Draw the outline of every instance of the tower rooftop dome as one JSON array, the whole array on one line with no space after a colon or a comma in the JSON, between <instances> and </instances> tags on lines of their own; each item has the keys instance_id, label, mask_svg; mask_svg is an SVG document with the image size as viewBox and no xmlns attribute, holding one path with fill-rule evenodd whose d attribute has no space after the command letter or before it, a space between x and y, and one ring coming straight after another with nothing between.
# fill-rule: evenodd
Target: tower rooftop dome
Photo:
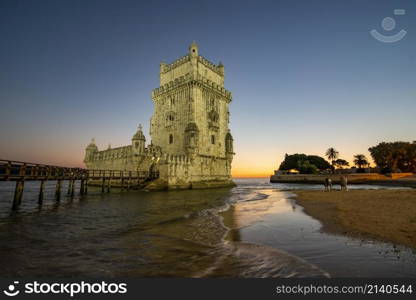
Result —
<instances>
[{"instance_id":1,"label":"tower rooftop dome","mask_svg":"<svg viewBox=\"0 0 416 300\"><path fill-rule=\"evenodd\" d=\"M139 124L137 132L135 133L132 139L133 140L144 140L144 141L146 140L142 130L142 126L143 125Z\"/></svg>"},{"instance_id":2,"label":"tower rooftop dome","mask_svg":"<svg viewBox=\"0 0 416 300\"><path fill-rule=\"evenodd\" d=\"M95 143L95 139L93 138L92 138L90 143L87 147L87 149L95 150L98 149Z\"/></svg>"}]
</instances>

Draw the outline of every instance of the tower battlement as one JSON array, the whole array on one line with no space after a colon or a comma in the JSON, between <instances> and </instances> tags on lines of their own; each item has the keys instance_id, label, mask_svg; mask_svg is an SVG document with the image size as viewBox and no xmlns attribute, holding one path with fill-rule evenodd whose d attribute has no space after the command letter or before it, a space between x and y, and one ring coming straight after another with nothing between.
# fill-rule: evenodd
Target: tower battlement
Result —
<instances>
[{"instance_id":1,"label":"tower battlement","mask_svg":"<svg viewBox=\"0 0 416 300\"><path fill-rule=\"evenodd\" d=\"M199 84L203 85L207 88L212 88L215 92L220 93L230 101L232 100L232 93L224 88L223 86L219 85L212 81L198 74L195 76L188 74L187 75L178 77L171 81L158 88L155 88L152 92L152 98L160 95L164 93L169 93L169 92L186 84Z\"/></svg>"},{"instance_id":2,"label":"tower battlement","mask_svg":"<svg viewBox=\"0 0 416 300\"><path fill-rule=\"evenodd\" d=\"M213 71L217 73L221 76L224 76L224 68L221 62L217 65L211 62L207 59L202 56L199 56L198 59L199 62L203 64L207 67L211 69Z\"/></svg>"},{"instance_id":3,"label":"tower battlement","mask_svg":"<svg viewBox=\"0 0 416 300\"><path fill-rule=\"evenodd\" d=\"M194 76L198 75L216 83L217 85L224 86L224 67L221 62L217 65L211 62L199 54L198 44L194 43L189 47L189 53L179 58L170 64L163 62L160 65L160 86L164 86L164 85L181 77L192 75Z\"/></svg>"},{"instance_id":4,"label":"tower battlement","mask_svg":"<svg viewBox=\"0 0 416 300\"><path fill-rule=\"evenodd\" d=\"M187 54L177 59L173 62L169 64L162 62L161 65L160 73L164 73L168 72L177 67L185 63L190 61L190 56Z\"/></svg>"},{"instance_id":5,"label":"tower battlement","mask_svg":"<svg viewBox=\"0 0 416 300\"><path fill-rule=\"evenodd\" d=\"M161 62L160 74L161 73L166 73L178 67L183 64L191 61L191 57L188 53L187 55L181 57L169 64L164 62ZM203 64L214 72L218 73L219 75L223 76L223 65L220 63L217 65L211 62L207 59L201 55L197 57L198 62L199 62Z\"/></svg>"}]
</instances>

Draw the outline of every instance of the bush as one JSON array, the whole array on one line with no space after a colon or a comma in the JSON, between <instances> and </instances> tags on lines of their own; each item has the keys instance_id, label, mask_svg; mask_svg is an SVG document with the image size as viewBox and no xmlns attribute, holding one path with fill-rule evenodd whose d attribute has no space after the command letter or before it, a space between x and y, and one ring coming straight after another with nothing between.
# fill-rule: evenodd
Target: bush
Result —
<instances>
[{"instance_id":1,"label":"bush","mask_svg":"<svg viewBox=\"0 0 416 300\"><path fill-rule=\"evenodd\" d=\"M315 174L319 173L319 169L314 165L312 164L308 161L299 161L298 164L298 169L301 174Z\"/></svg>"},{"instance_id":2,"label":"bush","mask_svg":"<svg viewBox=\"0 0 416 300\"><path fill-rule=\"evenodd\" d=\"M321 170L325 170L331 168L331 165L323 158L315 155L297 154L299 153L290 155L286 154L285 157L284 161L280 164L279 169L280 170L285 170L296 169L300 171L301 172L299 163L302 162L309 162L309 164L314 166L316 169ZM306 173L304 174L308 174L310 173ZM313 170L308 170L311 171Z\"/></svg>"}]
</instances>

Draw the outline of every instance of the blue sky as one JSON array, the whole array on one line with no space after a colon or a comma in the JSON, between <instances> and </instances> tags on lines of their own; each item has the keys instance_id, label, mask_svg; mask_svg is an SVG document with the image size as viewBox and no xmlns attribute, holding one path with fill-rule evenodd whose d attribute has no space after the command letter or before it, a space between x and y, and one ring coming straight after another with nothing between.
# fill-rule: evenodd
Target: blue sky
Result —
<instances>
[{"instance_id":1,"label":"blue sky","mask_svg":"<svg viewBox=\"0 0 416 300\"><path fill-rule=\"evenodd\" d=\"M285 153L301 152L322 155L329 146L335 147L343 158L351 161L353 154L362 153L368 155L367 148L382 141L415 140L416 80L415 1L226 1L154 1L147 3L139 1L0 1L0 126L0 158L67 165L81 165L85 147L93 136L101 148L110 143L114 146L127 144L141 122L147 135L152 111L151 90L157 87L160 60L170 62L186 53L188 45L194 40L200 45L200 54L216 63L223 61L226 73L226 88L234 93L231 108L231 126L235 141L236 156L233 169L235 175L266 175L276 168ZM405 39L395 43L381 43L368 34L373 28L389 36L404 28L407 32ZM386 16L396 19L396 28L388 33L379 24ZM397 8L407 9L405 15L395 16L392 11Z\"/></svg>"}]
</instances>

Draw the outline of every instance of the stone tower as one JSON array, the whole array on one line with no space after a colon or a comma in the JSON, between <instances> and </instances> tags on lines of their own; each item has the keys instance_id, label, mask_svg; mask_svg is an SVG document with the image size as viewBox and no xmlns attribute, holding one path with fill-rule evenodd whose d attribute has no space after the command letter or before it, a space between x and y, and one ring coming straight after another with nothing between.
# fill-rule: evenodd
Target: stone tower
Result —
<instances>
[{"instance_id":1,"label":"stone tower","mask_svg":"<svg viewBox=\"0 0 416 300\"><path fill-rule=\"evenodd\" d=\"M198 45L194 42L190 45L188 54L178 59L171 64L161 63L160 68L160 87L154 90L152 96L154 104L154 113L151 120L151 135L153 144L161 147L165 152L176 155L200 155L207 157L225 158L228 154L232 153L232 146L228 147L232 138L229 132L229 105L231 101L231 93L224 88L224 66L220 63L216 65L199 55Z\"/></svg>"},{"instance_id":2,"label":"stone tower","mask_svg":"<svg viewBox=\"0 0 416 300\"><path fill-rule=\"evenodd\" d=\"M94 143L87 147L85 162L88 168L101 169L148 171L150 169L159 171L159 179L149 184L148 189L214 187L232 185L231 174L231 164L234 156L233 147L233 140L229 127L229 105L232 99L231 93L224 88L224 67L222 63L216 64L212 63L199 54L199 47L194 41L189 47L186 55L169 64L162 62L160 66L160 86L152 91L154 110L150 123L151 144L146 147L141 125L133 137L131 145L100 151L98 151Z\"/></svg>"},{"instance_id":3,"label":"stone tower","mask_svg":"<svg viewBox=\"0 0 416 300\"><path fill-rule=\"evenodd\" d=\"M140 124L137 131L132 138L132 148L133 154L141 155L141 154L145 153L145 144L146 140L144 135L142 131L142 125Z\"/></svg>"},{"instance_id":4,"label":"stone tower","mask_svg":"<svg viewBox=\"0 0 416 300\"><path fill-rule=\"evenodd\" d=\"M98 148L95 143L95 139L93 138L92 138L90 143L86 148L85 156L84 161L89 161L93 160L93 159L95 155L98 151Z\"/></svg>"}]
</instances>

